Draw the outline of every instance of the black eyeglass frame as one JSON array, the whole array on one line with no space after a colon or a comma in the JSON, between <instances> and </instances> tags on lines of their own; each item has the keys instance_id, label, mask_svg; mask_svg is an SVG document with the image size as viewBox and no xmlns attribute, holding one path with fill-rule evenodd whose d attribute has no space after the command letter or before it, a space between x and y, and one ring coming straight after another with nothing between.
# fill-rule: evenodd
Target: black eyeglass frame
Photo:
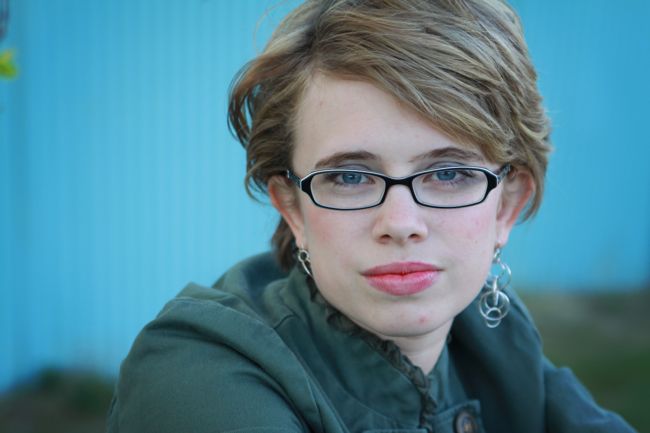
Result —
<instances>
[{"instance_id":1,"label":"black eyeglass frame","mask_svg":"<svg viewBox=\"0 0 650 433\"><path fill-rule=\"evenodd\" d=\"M496 188L499 184L510 172L512 168L510 164L505 164L501 168L494 172L484 167L474 166L451 166L421 171L404 177L393 177L371 171L347 169L324 169L315 171L302 178L298 177L289 169L286 170L286 177L307 194L315 205L322 208L334 210L346 211L367 209L379 206L384 202L389 189L395 185L404 185L408 187L415 202L424 207L440 209L454 209L468 207L480 204L484 201L492 190ZM466 170L469 169L484 173L487 179L487 186L484 196L479 200L469 204L457 206L442 206L430 205L422 202L418 199L413 187L413 180L421 175L451 170ZM385 186L383 194L378 202L372 205L354 208L347 208L343 209L324 205L317 202L312 192L311 185L314 176L324 173L333 173L355 173L371 175L380 178L385 181Z\"/></svg>"}]
</instances>

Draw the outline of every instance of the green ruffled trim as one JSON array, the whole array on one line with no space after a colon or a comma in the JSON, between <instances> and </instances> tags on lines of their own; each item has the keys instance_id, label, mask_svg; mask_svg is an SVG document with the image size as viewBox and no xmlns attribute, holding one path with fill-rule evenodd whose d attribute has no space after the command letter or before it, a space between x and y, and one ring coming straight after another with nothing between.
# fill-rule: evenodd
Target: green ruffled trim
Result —
<instances>
[{"instance_id":1,"label":"green ruffled trim","mask_svg":"<svg viewBox=\"0 0 650 433\"><path fill-rule=\"evenodd\" d=\"M407 377L413 383L420 395L422 407L420 418L420 428L425 428L429 431L433 431L433 427L427 420L434 415L437 405L429 393L430 381L428 377L420 368L416 366L404 355L396 344L390 340L384 340L359 326L330 304L321 294L312 278L305 276L310 292L311 300L324 308L327 322L336 329L344 333L362 338L370 347L381 355L396 369Z\"/></svg>"}]
</instances>

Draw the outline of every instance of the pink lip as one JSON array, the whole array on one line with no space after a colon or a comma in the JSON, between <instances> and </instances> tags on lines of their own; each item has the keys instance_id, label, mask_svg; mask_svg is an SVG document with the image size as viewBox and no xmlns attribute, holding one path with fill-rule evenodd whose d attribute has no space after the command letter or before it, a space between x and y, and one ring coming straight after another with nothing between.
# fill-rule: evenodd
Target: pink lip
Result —
<instances>
[{"instance_id":1,"label":"pink lip","mask_svg":"<svg viewBox=\"0 0 650 433\"><path fill-rule=\"evenodd\" d=\"M396 296L406 296L416 294L423 291L434 283L437 279L441 271L441 269L426 263L416 262L396 262L371 268L363 272L362 274L371 286L383 292Z\"/></svg>"}]
</instances>

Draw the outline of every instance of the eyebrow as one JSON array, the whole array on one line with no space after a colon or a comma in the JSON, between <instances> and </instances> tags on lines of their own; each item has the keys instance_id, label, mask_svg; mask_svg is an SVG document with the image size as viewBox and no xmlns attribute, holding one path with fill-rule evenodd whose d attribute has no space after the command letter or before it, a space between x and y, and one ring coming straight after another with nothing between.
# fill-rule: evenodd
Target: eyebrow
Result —
<instances>
[{"instance_id":1,"label":"eyebrow","mask_svg":"<svg viewBox=\"0 0 650 433\"><path fill-rule=\"evenodd\" d=\"M417 155L408 162L412 163L427 159L452 158L464 162L472 160L483 160L483 157L478 153L474 151L455 147L446 147L433 150ZM367 151L354 151L350 152L338 152L319 160L314 167L316 169L335 167L345 162L352 161L377 161L380 159L377 155Z\"/></svg>"},{"instance_id":2,"label":"eyebrow","mask_svg":"<svg viewBox=\"0 0 650 433\"><path fill-rule=\"evenodd\" d=\"M354 151L352 152L338 152L333 154L318 161L315 165L315 169L333 167L335 167L340 164L347 161L357 160L366 161L377 161L379 158L374 154L370 152L366 151Z\"/></svg>"},{"instance_id":3,"label":"eyebrow","mask_svg":"<svg viewBox=\"0 0 650 433\"><path fill-rule=\"evenodd\" d=\"M472 150L455 147L444 147L420 154L410 160L411 163L426 159L452 158L464 162L475 160L483 161L484 159L482 155Z\"/></svg>"}]
</instances>

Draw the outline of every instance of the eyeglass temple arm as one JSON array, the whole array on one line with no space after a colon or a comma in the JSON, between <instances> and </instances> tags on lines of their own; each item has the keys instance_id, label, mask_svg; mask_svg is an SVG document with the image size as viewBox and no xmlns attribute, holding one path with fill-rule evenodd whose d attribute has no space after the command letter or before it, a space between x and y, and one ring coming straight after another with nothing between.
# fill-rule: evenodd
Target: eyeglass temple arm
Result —
<instances>
[{"instance_id":1,"label":"eyeglass temple arm","mask_svg":"<svg viewBox=\"0 0 650 433\"><path fill-rule=\"evenodd\" d=\"M495 173L497 176L497 183L499 183L511 172L512 168L513 167L509 164L505 164L497 173Z\"/></svg>"},{"instance_id":2,"label":"eyeglass temple arm","mask_svg":"<svg viewBox=\"0 0 650 433\"><path fill-rule=\"evenodd\" d=\"M293 182L298 186L301 186L301 179L291 172L292 171L287 169L286 172L286 177Z\"/></svg>"}]
</instances>

